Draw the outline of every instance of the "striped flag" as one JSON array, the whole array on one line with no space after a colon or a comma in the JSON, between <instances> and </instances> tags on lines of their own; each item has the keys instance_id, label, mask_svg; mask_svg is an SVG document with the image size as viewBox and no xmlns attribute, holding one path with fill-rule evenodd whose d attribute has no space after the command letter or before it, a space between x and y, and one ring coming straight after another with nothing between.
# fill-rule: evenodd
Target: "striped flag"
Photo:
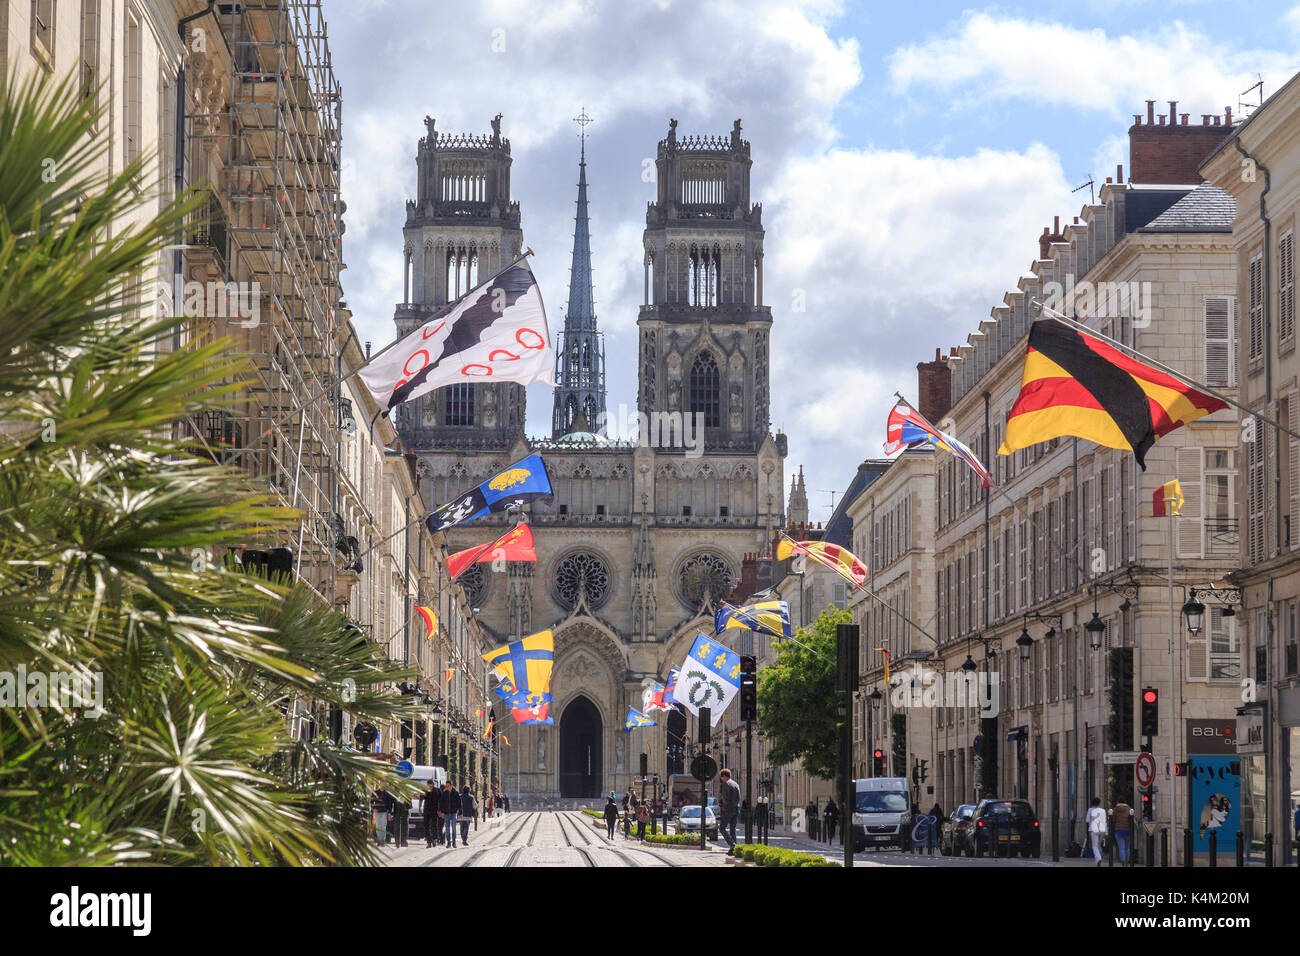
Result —
<instances>
[{"instance_id":1,"label":"striped flag","mask_svg":"<svg viewBox=\"0 0 1300 956\"><path fill-rule=\"evenodd\" d=\"M793 556L805 556L838 574L857 588L861 588L866 582L868 575L868 568L863 562L845 548L825 542L817 541L803 541L797 542L783 535L781 540L777 543L776 556L778 561L783 561Z\"/></svg>"},{"instance_id":2,"label":"striped flag","mask_svg":"<svg viewBox=\"0 0 1300 956\"><path fill-rule=\"evenodd\" d=\"M715 613L715 632L720 633L726 630L736 628L748 629L780 638L788 638L792 636L788 602L772 600L743 606L738 608L724 603Z\"/></svg>"},{"instance_id":3,"label":"striped flag","mask_svg":"<svg viewBox=\"0 0 1300 956\"><path fill-rule=\"evenodd\" d=\"M1228 405L1156 369L1131 358L1097 338L1053 320L1039 320L1031 326L1020 394L1008 417L1005 438L998 454L1005 455L1051 438L1073 436L1107 447L1132 450L1140 467L1145 470L1145 454L1157 438Z\"/></svg>"},{"instance_id":4,"label":"striped flag","mask_svg":"<svg viewBox=\"0 0 1300 956\"><path fill-rule=\"evenodd\" d=\"M1159 517L1179 515L1185 499L1178 479L1165 482L1157 487L1153 496L1153 515Z\"/></svg>"},{"instance_id":5,"label":"striped flag","mask_svg":"<svg viewBox=\"0 0 1300 956\"><path fill-rule=\"evenodd\" d=\"M990 487L993 483L992 475L975 454L963 443L954 437L937 429L922 415L906 403L899 403L890 413L887 422L887 440L884 444L885 455L890 456L915 443L924 442L936 448L946 451L965 462L981 479L983 487Z\"/></svg>"}]
</instances>

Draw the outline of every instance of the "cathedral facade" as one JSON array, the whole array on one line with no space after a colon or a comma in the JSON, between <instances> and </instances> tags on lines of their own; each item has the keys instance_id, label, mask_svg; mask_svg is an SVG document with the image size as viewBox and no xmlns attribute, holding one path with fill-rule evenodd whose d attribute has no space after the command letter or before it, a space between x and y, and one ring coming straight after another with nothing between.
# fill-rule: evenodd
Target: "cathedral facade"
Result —
<instances>
[{"instance_id":1,"label":"cathedral facade","mask_svg":"<svg viewBox=\"0 0 1300 956\"><path fill-rule=\"evenodd\" d=\"M538 555L537 563L478 564L459 578L486 633L501 642L549 628L556 635L550 726L516 726L498 701L489 701L512 745L503 749L503 786L527 803L541 798L592 798L629 784L644 751L653 772L681 771L667 763L667 715L652 714L660 726L626 733L623 725L628 706L642 709L645 688L680 664L697 632L712 633L712 610L736 588L745 556L766 551L783 522L785 435L768 432L771 309L762 303L762 206L750 202L750 148L737 121L729 136L678 138L675 119L657 149L658 197L648 205L643 244L645 295L640 311L637 410L642 421L657 426L635 438L602 435L606 404L603 348L592 293L584 142L580 165L570 293L558 347L551 436L529 439L524 430L524 389L511 383L448 386L400 408L397 423L404 447L417 455L425 504L434 507L532 451L544 455L555 493L552 502L526 508ZM406 204L404 301L395 312L399 335L518 256L523 248L520 207L510 199L510 146L496 117L491 136L448 136L429 119L417 153L419 196ZM446 532L449 552L488 541L514 518L496 516Z\"/></svg>"}]
</instances>

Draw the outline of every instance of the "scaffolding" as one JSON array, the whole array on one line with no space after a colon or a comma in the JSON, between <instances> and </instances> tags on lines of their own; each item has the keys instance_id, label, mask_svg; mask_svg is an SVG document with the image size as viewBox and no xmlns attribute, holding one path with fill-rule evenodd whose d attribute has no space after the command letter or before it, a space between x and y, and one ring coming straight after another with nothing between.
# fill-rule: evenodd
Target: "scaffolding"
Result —
<instances>
[{"instance_id":1,"label":"scaffolding","mask_svg":"<svg viewBox=\"0 0 1300 956\"><path fill-rule=\"evenodd\" d=\"M333 70L320 0L245 0L218 6L212 16L224 42L191 62L197 84L208 74L210 98L204 105L199 86L185 104L189 178L210 191L205 220L186 237L186 276L201 275L221 284L245 306L215 318L208 309L195 337L228 335L255 370L231 411L188 423L193 437L224 460L241 468L278 503L299 509L305 517L294 535L256 545L291 548L296 576L333 602L339 543L346 533L339 515L343 402L339 387L343 338L349 328L340 288L342 215L340 192L341 91ZM228 83L222 91L213 77L224 66Z\"/></svg>"}]
</instances>

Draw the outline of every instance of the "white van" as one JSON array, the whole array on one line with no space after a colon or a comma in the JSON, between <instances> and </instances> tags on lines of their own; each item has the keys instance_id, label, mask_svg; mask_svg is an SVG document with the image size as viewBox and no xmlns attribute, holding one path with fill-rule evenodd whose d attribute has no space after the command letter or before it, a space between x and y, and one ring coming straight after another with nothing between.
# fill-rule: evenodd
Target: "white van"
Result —
<instances>
[{"instance_id":1,"label":"white van","mask_svg":"<svg viewBox=\"0 0 1300 956\"><path fill-rule=\"evenodd\" d=\"M854 779L855 803L852 820L854 852L870 846L892 845L904 850L910 846L911 829L910 788L907 778L878 778Z\"/></svg>"}]
</instances>

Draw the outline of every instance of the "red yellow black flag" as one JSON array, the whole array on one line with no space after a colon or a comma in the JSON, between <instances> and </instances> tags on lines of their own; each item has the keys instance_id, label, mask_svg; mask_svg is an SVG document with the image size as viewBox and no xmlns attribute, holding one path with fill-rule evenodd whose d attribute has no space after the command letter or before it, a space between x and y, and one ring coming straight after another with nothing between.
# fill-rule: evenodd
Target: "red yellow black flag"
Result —
<instances>
[{"instance_id":1,"label":"red yellow black flag","mask_svg":"<svg viewBox=\"0 0 1300 956\"><path fill-rule=\"evenodd\" d=\"M1040 320L1031 325L1021 390L1007 420L1005 439L998 453L1004 455L1054 437L1076 436L1107 447L1132 450L1140 467L1145 470L1144 454L1157 439L1192 421L1227 407L1225 402L1197 390L1167 374L1131 358L1097 338L1053 320Z\"/></svg>"}]
</instances>

